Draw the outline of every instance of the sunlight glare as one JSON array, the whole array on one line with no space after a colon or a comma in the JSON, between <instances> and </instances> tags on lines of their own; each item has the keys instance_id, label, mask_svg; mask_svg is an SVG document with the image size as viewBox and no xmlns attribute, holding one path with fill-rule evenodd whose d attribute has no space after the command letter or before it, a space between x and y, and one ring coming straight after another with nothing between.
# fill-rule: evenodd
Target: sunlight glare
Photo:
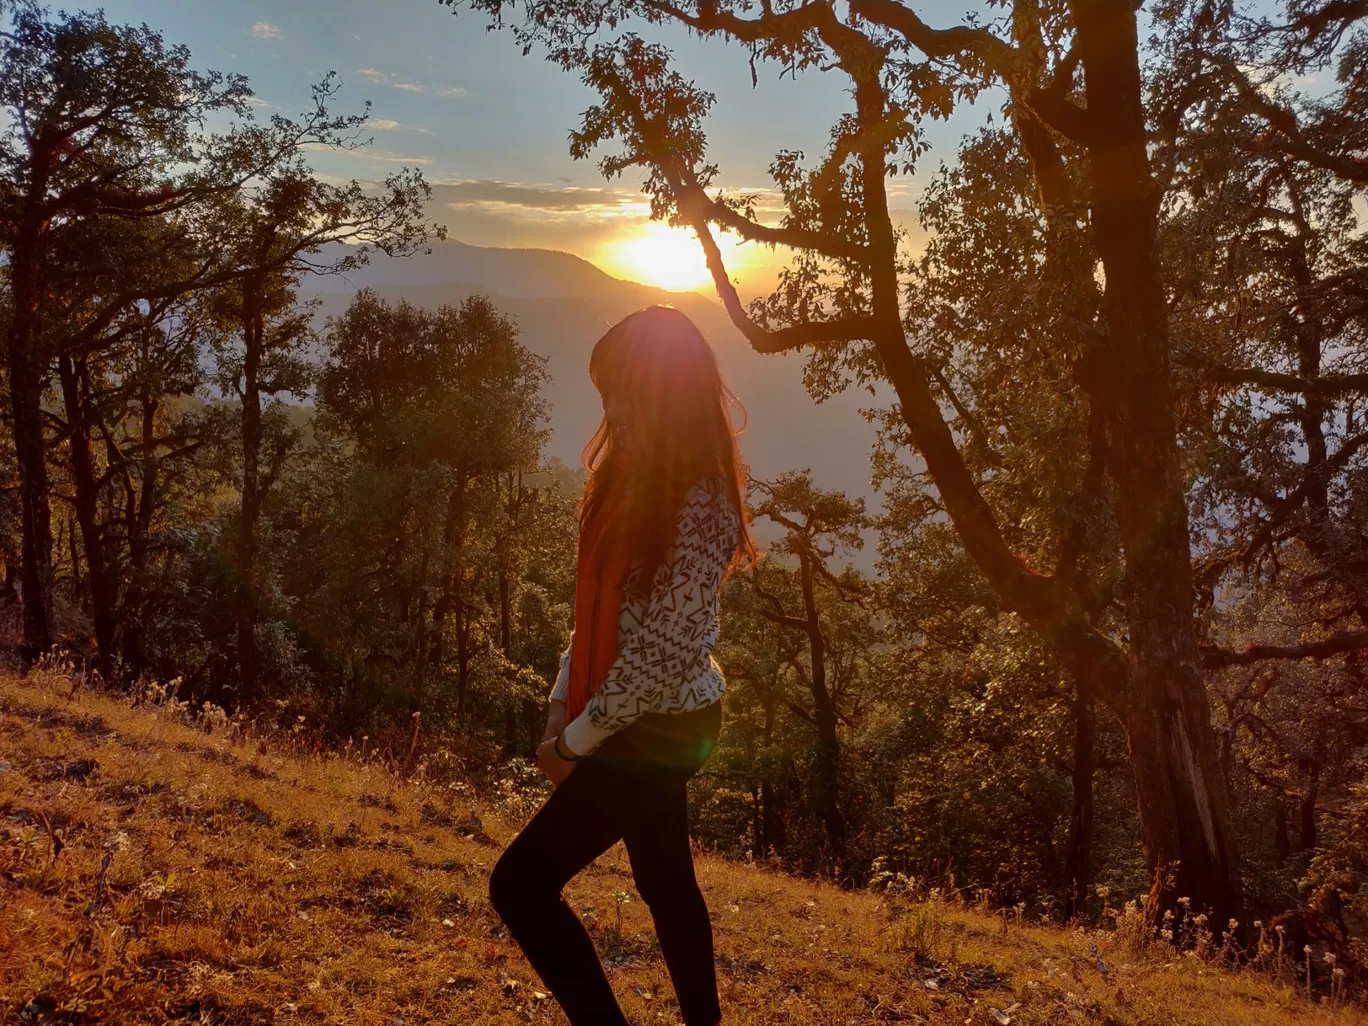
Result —
<instances>
[{"instance_id":1,"label":"sunlight glare","mask_svg":"<svg viewBox=\"0 0 1368 1026\"><path fill-rule=\"evenodd\" d=\"M707 286L711 279L701 245L691 229L673 228L659 222L650 222L633 233L610 242L604 248L602 259L605 270L617 276L673 291L693 290ZM730 235L719 235L717 239L730 273L735 271L727 257L736 247L736 240Z\"/></svg>"}]
</instances>

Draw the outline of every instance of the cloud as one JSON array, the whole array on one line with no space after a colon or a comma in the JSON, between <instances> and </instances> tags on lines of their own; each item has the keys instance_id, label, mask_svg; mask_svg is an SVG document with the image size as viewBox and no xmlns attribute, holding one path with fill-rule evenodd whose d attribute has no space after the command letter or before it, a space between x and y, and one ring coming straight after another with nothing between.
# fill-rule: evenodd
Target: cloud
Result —
<instances>
[{"instance_id":1,"label":"cloud","mask_svg":"<svg viewBox=\"0 0 1368 1026\"><path fill-rule=\"evenodd\" d=\"M468 95L467 88L456 86L441 86L397 79L385 71L369 67L357 68L356 73L371 82L401 91L420 94L430 94L442 97L462 97Z\"/></svg>"},{"instance_id":2,"label":"cloud","mask_svg":"<svg viewBox=\"0 0 1368 1026\"><path fill-rule=\"evenodd\" d=\"M433 163L432 158L417 156L409 156L397 154L386 151L368 151L361 151L373 159L394 163L399 163L407 165L429 165Z\"/></svg>"},{"instance_id":3,"label":"cloud","mask_svg":"<svg viewBox=\"0 0 1368 1026\"><path fill-rule=\"evenodd\" d=\"M551 187L506 182L494 179L467 179L432 185L434 201L453 207L517 207L539 211L597 211L605 213L612 209L642 202L640 195L634 191L607 188Z\"/></svg>"},{"instance_id":4,"label":"cloud","mask_svg":"<svg viewBox=\"0 0 1368 1026\"><path fill-rule=\"evenodd\" d=\"M253 25L252 30L253 36L260 39L271 40L283 38L283 33L277 26L265 21L258 21Z\"/></svg>"},{"instance_id":5,"label":"cloud","mask_svg":"<svg viewBox=\"0 0 1368 1026\"><path fill-rule=\"evenodd\" d=\"M365 122L365 127L378 131L386 132L395 131L408 131L431 136L431 130L421 127L399 122L395 120L386 118L374 118Z\"/></svg>"},{"instance_id":6,"label":"cloud","mask_svg":"<svg viewBox=\"0 0 1368 1026\"><path fill-rule=\"evenodd\" d=\"M433 164L433 159L428 157L407 155L363 146L353 149L331 146L327 144L314 142L302 144L301 148L307 151L330 154L339 157L419 166Z\"/></svg>"}]
</instances>

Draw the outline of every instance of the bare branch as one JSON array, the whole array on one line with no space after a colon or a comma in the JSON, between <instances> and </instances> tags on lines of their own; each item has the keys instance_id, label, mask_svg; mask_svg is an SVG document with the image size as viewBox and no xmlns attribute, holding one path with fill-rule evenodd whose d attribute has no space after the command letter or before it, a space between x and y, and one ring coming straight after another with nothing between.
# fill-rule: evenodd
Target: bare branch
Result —
<instances>
[{"instance_id":1,"label":"bare branch","mask_svg":"<svg viewBox=\"0 0 1368 1026\"><path fill-rule=\"evenodd\" d=\"M1212 645L1204 645L1200 647L1202 666L1207 669L1216 669L1237 665L1244 665L1267 660L1323 659L1344 653L1368 649L1368 631L1355 631L1341 634L1323 640L1295 645L1280 646L1268 645L1249 645L1239 649L1223 648Z\"/></svg>"},{"instance_id":2,"label":"bare branch","mask_svg":"<svg viewBox=\"0 0 1368 1026\"><path fill-rule=\"evenodd\" d=\"M1295 112L1277 103L1258 89L1232 59L1212 54L1210 59L1222 69L1248 107L1266 121L1280 137L1265 143L1256 143L1248 146L1251 150L1281 152L1332 173L1343 180L1368 185L1368 159L1328 151L1316 145L1306 137Z\"/></svg>"},{"instance_id":3,"label":"bare branch","mask_svg":"<svg viewBox=\"0 0 1368 1026\"><path fill-rule=\"evenodd\" d=\"M1294 392L1324 397L1335 397L1368 391L1368 373L1317 376L1313 378L1252 368L1240 368L1205 362L1180 360L1179 362L1199 369L1205 379L1214 383L1234 385L1255 385L1271 391Z\"/></svg>"},{"instance_id":4,"label":"bare branch","mask_svg":"<svg viewBox=\"0 0 1368 1026\"><path fill-rule=\"evenodd\" d=\"M868 254L864 247L819 232L787 227L774 227L761 224L746 217L719 200L709 198L701 186L693 182L681 181L681 190L677 197L680 204L697 210L708 219L734 231L748 241L812 251L834 258L854 261L864 264L868 262Z\"/></svg>"},{"instance_id":5,"label":"bare branch","mask_svg":"<svg viewBox=\"0 0 1368 1026\"><path fill-rule=\"evenodd\" d=\"M706 262L719 295L732 322L758 353L778 353L811 345L834 342L847 342L871 338L876 327L872 319L862 318L806 322L775 330L767 329L756 323L748 314L729 278L720 250L704 215L696 214L691 220L704 251Z\"/></svg>"}]
</instances>

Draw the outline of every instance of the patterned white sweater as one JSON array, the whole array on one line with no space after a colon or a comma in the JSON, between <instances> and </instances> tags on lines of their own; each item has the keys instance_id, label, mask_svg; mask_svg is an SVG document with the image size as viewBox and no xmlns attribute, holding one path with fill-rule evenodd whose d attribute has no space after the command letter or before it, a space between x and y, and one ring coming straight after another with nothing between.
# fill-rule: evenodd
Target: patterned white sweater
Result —
<instances>
[{"instance_id":1,"label":"patterned white sweater","mask_svg":"<svg viewBox=\"0 0 1368 1026\"><path fill-rule=\"evenodd\" d=\"M720 699L726 683L712 652L718 633L718 598L721 580L738 543L740 520L719 477L697 482L687 494L676 518L674 542L657 572L649 596L643 600L628 588L619 611L618 656L582 713L565 727L563 745L582 756L647 712L676 713L702 708ZM561 656L560 671L550 699L567 699L570 657L569 646Z\"/></svg>"}]
</instances>

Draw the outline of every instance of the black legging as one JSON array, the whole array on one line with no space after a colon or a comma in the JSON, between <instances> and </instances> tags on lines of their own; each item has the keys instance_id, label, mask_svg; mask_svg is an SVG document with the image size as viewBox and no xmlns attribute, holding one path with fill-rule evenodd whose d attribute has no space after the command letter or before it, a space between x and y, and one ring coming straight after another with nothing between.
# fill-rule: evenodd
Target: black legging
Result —
<instances>
[{"instance_id":1,"label":"black legging","mask_svg":"<svg viewBox=\"0 0 1368 1026\"><path fill-rule=\"evenodd\" d=\"M712 932L707 909L695 878L688 834L686 781L705 763L715 744L721 719L720 701L699 710L678 714L647 714L604 742L592 755L583 758L501 856L490 877L490 901L574 1026L627 1026L585 926L560 894L564 884L620 839L625 842L637 889L650 912L686 1026L713 1026L721 1020L713 958Z\"/></svg>"}]
</instances>

